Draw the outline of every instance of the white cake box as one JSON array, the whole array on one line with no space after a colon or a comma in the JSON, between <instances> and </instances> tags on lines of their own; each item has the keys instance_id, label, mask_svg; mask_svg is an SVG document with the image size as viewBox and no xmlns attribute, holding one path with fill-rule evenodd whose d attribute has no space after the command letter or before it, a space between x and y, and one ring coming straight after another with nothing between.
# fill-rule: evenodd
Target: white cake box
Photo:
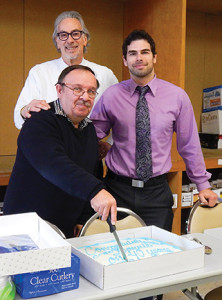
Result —
<instances>
[{"instance_id":1,"label":"white cake box","mask_svg":"<svg viewBox=\"0 0 222 300\"><path fill-rule=\"evenodd\" d=\"M202 127L202 132L205 133L219 134L220 136L222 133L222 110L213 110L215 111L211 111L202 113L202 121L201 119Z\"/></svg>"},{"instance_id":2,"label":"white cake box","mask_svg":"<svg viewBox=\"0 0 222 300\"><path fill-rule=\"evenodd\" d=\"M0 253L0 276L10 275L54 269L61 268L70 267L71 263L71 245L60 236L42 219L35 213L21 213L23 214L8 215L0 217L0 237L14 235L28 234L30 237L39 248L34 250L5 253Z\"/></svg>"},{"instance_id":3,"label":"white cake box","mask_svg":"<svg viewBox=\"0 0 222 300\"><path fill-rule=\"evenodd\" d=\"M124 238L147 237L160 240L179 247L183 250L175 253L165 254L160 256L145 258L136 261L132 261L111 265L103 265L80 251L78 248L96 243L103 242L114 239L113 234L109 232L67 240L73 247L72 251L80 258L80 274L97 286L102 289L107 289L152 279L187 271L204 267L204 247L197 243L154 226L146 226L148 227L143 227L117 231L119 238Z\"/></svg>"}]
</instances>

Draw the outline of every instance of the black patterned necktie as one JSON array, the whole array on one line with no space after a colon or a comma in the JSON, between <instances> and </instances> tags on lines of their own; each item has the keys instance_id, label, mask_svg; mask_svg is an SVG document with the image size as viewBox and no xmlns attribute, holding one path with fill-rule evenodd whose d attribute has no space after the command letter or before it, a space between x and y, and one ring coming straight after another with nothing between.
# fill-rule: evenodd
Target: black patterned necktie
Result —
<instances>
[{"instance_id":1,"label":"black patterned necktie","mask_svg":"<svg viewBox=\"0 0 222 300\"><path fill-rule=\"evenodd\" d=\"M149 86L142 87L138 85L136 89L139 91L139 99L137 103L136 110L136 173L139 179L145 182L152 176L152 151L151 146L150 129L150 125L149 110L147 102L145 98L145 94L150 90Z\"/></svg>"}]
</instances>

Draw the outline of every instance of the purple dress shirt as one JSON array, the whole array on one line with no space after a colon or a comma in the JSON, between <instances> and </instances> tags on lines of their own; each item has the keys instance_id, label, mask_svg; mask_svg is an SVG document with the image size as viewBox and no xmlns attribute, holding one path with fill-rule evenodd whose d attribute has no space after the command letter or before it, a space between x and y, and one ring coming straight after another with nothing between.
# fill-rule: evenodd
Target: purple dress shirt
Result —
<instances>
[{"instance_id":1,"label":"purple dress shirt","mask_svg":"<svg viewBox=\"0 0 222 300\"><path fill-rule=\"evenodd\" d=\"M201 148L195 119L192 106L189 98L184 90L166 81L154 77L149 83L150 90L145 96L148 103L150 116L152 151L153 177L169 172L172 166L171 157L171 147L173 132L177 132L177 148L186 165L187 174L191 181L196 184L199 191L210 187L208 180L211 175L206 170ZM136 106L139 96L136 90L137 84L131 79L111 86L105 91L97 103L91 115L91 118L95 126L98 138L101 139L107 136L112 128L112 132L113 144L106 157L106 164L114 173L134 178L137 178L135 170L136 128L135 124Z\"/></svg>"}]
</instances>

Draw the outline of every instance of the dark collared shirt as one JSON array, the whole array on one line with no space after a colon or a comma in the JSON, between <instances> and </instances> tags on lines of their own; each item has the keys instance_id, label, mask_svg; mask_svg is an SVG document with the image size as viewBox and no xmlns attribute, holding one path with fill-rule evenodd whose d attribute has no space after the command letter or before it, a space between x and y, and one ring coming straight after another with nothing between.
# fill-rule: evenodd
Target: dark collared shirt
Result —
<instances>
[{"instance_id":1,"label":"dark collared shirt","mask_svg":"<svg viewBox=\"0 0 222 300\"><path fill-rule=\"evenodd\" d=\"M74 125L72 121L66 114L63 109L59 99L58 99L53 102L55 110L55 114L58 115L64 116L69 122L71 122L74 127ZM81 130L87 126L88 124L92 122L89 118L86 117L86 118L82 120L79 124L79 129L81 129Z\"/></svg>"}]
</instances>

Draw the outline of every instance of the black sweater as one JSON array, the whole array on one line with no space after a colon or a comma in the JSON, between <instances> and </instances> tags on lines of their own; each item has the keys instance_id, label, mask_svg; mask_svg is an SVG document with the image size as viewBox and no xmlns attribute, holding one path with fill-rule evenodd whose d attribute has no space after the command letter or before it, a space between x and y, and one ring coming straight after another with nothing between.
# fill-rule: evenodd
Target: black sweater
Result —
<instances>
[{"instance_id":1,"label":"black sweater","mask_svg":"<svg viewBox=\"0 0 222 300\"><path fill-rule=\"evenodd\" d=\"M37 113L32 113L32 117L25 122L18 137L18 146L16 159L15 163L5 197L3 210L4 214L10 214L26 212L36 212L40 217L53 223L66 233L72 231L75 223L84 223L94 211L84 210L84 206L89 206L89 202L100 190L104 188L104 184L95 177L98 165L98 142L93 124L89 123L86 127L80 130L75 128L64 116L56 115L54 111L54 105L51 103L51 109Z\"/></svg>"}]
</instances>

